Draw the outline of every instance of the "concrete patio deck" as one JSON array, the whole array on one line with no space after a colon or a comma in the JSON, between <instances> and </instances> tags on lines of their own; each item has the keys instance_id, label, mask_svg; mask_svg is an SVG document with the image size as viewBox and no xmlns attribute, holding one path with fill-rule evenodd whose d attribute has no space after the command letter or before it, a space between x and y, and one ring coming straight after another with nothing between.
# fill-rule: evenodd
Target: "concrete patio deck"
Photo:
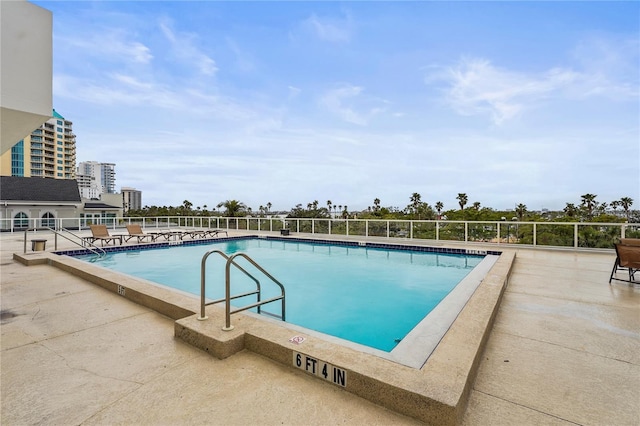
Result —
<instances>
[{"instance_id":1,"label":"concrete patio deck","mask_svg":"<svg viewBox=\"0 0 640 426\"><path fill-rule=\"evenodd\" d=\"M23 252L22 233L0 235L1 354L1 420L2 425L43 424L421 424L415 420L383 408L294 369L282 366L247 350L221 361L173 337L174 321L58 269L44 265L26 267L12 260L13 252ZM615 255L611 253L594 253L523 249L518 248L513 272L481 362L463 423L469 425L560 424L611 425L640 425L640 286L617 282L607 283Z\"/></svg>"}]
</instances>

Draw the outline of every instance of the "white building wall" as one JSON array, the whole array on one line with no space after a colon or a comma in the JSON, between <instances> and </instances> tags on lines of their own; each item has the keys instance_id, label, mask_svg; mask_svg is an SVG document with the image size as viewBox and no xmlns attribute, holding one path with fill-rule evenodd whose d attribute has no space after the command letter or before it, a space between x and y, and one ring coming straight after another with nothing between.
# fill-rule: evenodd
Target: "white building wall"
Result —
<instances>
[{"instance_id":1,"label":"white building wall","mask_svg":"<svg viewBox=\"0 0 640 426\"><path fill-rule=\"evenodd\" d=\"M16 1L0 1L0 154L4 153L50 117L52 108L52 12L23 0Z\"/></svg>"},{"instance_id":2,"label":"white building wall","mask_svg":"<svg viewBox=\"0 0 640 426\"><path fill-rule=\"evenodd\" d=\"M124 211L126 212L130 210L140 210L142 207L142 192L134 188L128 187L122 187L121 190L123 202Z\"/></svg>"},{"instance_id":3,"label":"white building wall","mask_svg":"<svg viewBox=\"0 0 640 426\"><path fill-rule=\"evenodd\" d=\"M85 177L82 182L78 179L82 196L86 198L98 198L103 194L115 194L115 163L102 163L94 161L79 162L77 174L91 177L90 181Z\"/></svg>"}]
</instances>

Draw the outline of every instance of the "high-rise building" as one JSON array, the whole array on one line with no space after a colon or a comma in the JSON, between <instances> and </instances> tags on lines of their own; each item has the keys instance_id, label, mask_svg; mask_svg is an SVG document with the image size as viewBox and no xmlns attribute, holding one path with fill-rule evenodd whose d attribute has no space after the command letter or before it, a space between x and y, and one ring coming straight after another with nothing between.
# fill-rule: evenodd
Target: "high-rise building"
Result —
<instances>
[{"instance_id":1,"label":"high-rise building","mask_svg":"<svg viewBox=\"0 0 640 426\"><path fill-rule=\"evenodd\" d=\"M94 199L100 198L101 194L115 194L115 163L102 163L94 161L87 161L85 162L80 162L77 170L78 182L81 195L83 198Z\"/></svg>"},{"instance_id":2,"label":"high-rise building","mask_svg":"<svg viewBox=\"0 0 640 426\"><path fill-rule=\"evenodd\" d=\"M123 199L123 208L125 213L130 210L140 210L142 207L142 192L134 188L128 187L122 187L121 191Z\"/></svg>"},{"instance_id":3,"label":"high-rise building","mask_svg":"<svg viewBox=\"0 0 640 426\"><path fill-rule=\"evenodd\" d=\"M76 179L76 140L72 128L73 123L60 115L54 108L52 117L37 129L33 130L31 134L16 143L0 157L0 175L20 177L42 177L60 179Z\"/></svg>"}]
</instances>

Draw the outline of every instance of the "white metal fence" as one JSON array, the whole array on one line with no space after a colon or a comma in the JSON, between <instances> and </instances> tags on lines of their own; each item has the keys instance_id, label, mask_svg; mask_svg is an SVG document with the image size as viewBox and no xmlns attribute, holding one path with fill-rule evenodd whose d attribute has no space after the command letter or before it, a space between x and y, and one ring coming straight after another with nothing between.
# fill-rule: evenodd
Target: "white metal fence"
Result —
<instances>
[{"instance_id":1,"label":"white metal fence","mask_svg":"<svg viewBox=\"0 0 640 426\"><path fill-rule=\"evenodd\" d=\"M374 237L479 243L500 245L509 244L519 244L537 247L594 248L613 248L614 243L621 238L640 238L640 224L577 222L533 222L499 221L380 220L368 219L298 219L274 217L218 217L196 216L184 217L130 217L98 218L0 219L0 230L7 232L23 231L28 228L49 227L57 229L81 230L88 229L90 224L102 223L113 229L122 228L127 224L135 223L141 225L144 229L181 228L212 228L230 230L264 231L277 232L286 229L293 233L305 233L319 236L326 235Z\"/></svg>"}]
</instances>

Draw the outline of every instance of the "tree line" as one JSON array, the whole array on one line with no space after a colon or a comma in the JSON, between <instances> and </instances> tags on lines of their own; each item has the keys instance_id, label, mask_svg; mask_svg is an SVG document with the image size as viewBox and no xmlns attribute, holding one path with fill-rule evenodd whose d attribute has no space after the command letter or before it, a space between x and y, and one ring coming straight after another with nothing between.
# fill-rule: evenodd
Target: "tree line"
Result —
<instances>
[{"instance_id":1,"label":"tree line","mask_svg":"<svg viewBox=\"0 0 640 426\"><path fill-rule=\"evenodd\" d=\"M582 195L578 203L567 202L562 211L529 211L526 205L521 203L516 205L513 210L496 210L490 207L483 206L477 201L470 203L466 193L458 193L456 198L458 205L447 210L441 201L437 201L433 206L422 200L420 193L411 193L408 204L403 208L392 206L382 206L380 198L375 198L372 205L361 211L350 211L347 204L341 204L328 200L322 206L317 199L305 205L297 204L288 212L271 212L272 203L268 202L254 210L239 200L226 200L219 203L210 211L207 205L194 207L190 201L186 200L179 206L146 206L139 210L129 210L126 215L131 217L182 216L268 217L277 214L285 214L290 218L322 218L343 219L347 218L401 220L436 220L498 221L503 220L534 221L570 221L593 222L640 222L640 212L631 210L634 201L630 196L608 202L600 202L595 194L589 193Z\"/></svg>"}]
</instances>

